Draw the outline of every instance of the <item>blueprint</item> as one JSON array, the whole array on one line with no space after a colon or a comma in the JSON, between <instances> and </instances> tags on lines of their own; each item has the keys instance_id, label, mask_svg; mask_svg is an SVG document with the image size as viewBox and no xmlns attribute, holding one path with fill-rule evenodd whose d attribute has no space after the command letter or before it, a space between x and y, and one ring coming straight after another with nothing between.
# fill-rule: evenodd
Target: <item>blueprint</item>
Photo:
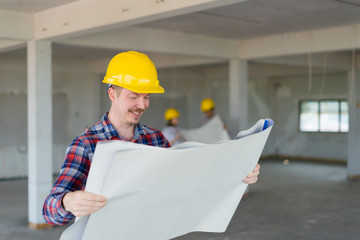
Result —
<instances>
[{"instance_id":1,"label":"blueprint","mask_svg":"<svg viewBox=\"0 0 360 240\"><path fill-rule=\"evenodd\" d=\"M263 119L255 124L250 131L243 132L236 140L225 140L211 144L206 144L195 142L186 142L171 148L161 148L120 141L101 142L97 145L85 190L106 196L109 203L102 209L87 217L80 218L63 233L61 240L74 239L120 239L143 240L168 240L194 231L217 232L224 232L228 225L242 197L247 186L242 180L250 173L256 165L272 128L273 122L268 119Z\"/></svg>"}]
</instances>

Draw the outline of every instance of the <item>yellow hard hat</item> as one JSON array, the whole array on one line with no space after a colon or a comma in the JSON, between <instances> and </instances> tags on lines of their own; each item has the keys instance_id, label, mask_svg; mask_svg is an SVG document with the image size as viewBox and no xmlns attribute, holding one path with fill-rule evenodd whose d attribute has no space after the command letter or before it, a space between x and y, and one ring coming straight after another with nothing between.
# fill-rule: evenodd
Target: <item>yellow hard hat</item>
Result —
<instances>
[{"instance_id":1,"label":"yellow hard hat","mask_svg":"<svg viewBox=\"0 0 360 240\"><path fill-rule=\"evenodd\" d=\"M164 115L164 119L168 121L169 120L174 119L172 118L176 118L180 116L179 112L174 108L170 108L166 110Z\"/></svg>"},{"instance_id":2,"label":"yellow hard hat","mask_svg":"<svg viewBox=\"0 0 360 240\"><path fill-rule=\"evenodd\" d=\"M105 83L116 85L127 89L137 93L163 93L164 91L163 87L160 86L157 74L157 71L153 63L148 56L142 53L132 51L120 53L113 57L108 65L107 71L103 81Z\"/></svg>"},{"instance_id":3,"label":"yellow hard hat","mask_svg":"<svg viewBox=\"0 0 360 240\"><path fill-rule=\"evenodd\" d=\"M201 110L202 112L206 112L214 108L215 106L215 105L212 99L208 98L206 98L202 100L201 105Z\"/></svg>"}]
</instances>

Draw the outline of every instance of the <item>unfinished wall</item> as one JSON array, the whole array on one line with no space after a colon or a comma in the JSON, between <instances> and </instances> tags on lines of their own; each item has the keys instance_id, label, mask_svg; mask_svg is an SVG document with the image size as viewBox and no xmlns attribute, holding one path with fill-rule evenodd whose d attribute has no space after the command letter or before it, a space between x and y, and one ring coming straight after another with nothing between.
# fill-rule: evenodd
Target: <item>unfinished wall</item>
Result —
<instances>
[{"instance_id":1,"label":"unfinished wall","mask_svg":"<svg viewBox=\"0 0 360 240\"><path fill-rule=\"evenodd\" d=\"M298 131L299 117L298 105L300 100L309 99L347 99L347 72L333 73L327 73L325 77L321 74L313 74L310 88L307 74L297 74L284 77L249 76L249 124L254 124L259 118L272 118L276 123L263 152L266 155L284 155L297 157L316 158L335 160L347 160L347 133L303 133ZM182 113L181 100L187 107L186 116L182 115L180 121L180 125L185 128L196 127L203 116L199 109L201 100L205 97L212 97L216 104L216 111L227 121L229 116L228 101L228 73L227 64L185 68L176 69L176 81L172 81L174 70L160 70L159 75L166 88L166 93L158 98L156 104L152 98L152 105L158 108L157 114L161 115L167 107L179 107ZM155 127L157 118L149 113L148 118L153 119Z\"/></svg>"},{"instance_id":2,"label":"unfinished wall","mask_svg":"<svg viewBox=\"0 0 360 240\"><path fill-rule=\"evenodd\" d=\"M268 118L272 119L276 122L276 118L273 111L274 105L274 97L273 82L267 77L254 77L256 78L250 76L249 83L249 107L249 124L252 125L256 123L260 119ZM263 151L263 155L270 155L274 154L275 144L276 138L275 140L274 132L277 127L278 123L277 122L273 129L270 135Z\"/></svg>"},{"instance_id":3,"label":"unfinished wall","mask_svg":"<svg viewBox=\"0 0 360 240\"><path fill-rule=\"evenodd\" d=\"M25 176L27 173L27 101L26 90L27 86L26 81L26 62L24 58L3 54L6 56L0 58L0 124L0 178L16 176Z\"/></svg>"},{"instance_id":4,"label":"unfinished wall","mask_svg":"<svg viewBox=\"0 0 360 240\"><path fill-rule=\"evenodd\" d=\"M347 73L337 73L327 74L325 79L321 74L313 76L310 89L307 75L290 77L272 78L272 88L275 92L275 97L273 109L276 123L276 126L272 134L275 139L274 151L276 154L306 157L347 160L347 133L306 133L298 131L299 121L299 101L309 99L347 99Z\"/></svg>"},{"instance_id":5,"label":"unfinished wall","mask_svg":"<svg viewBox=\"0 0 360 240\"><path fill-rule=\"evenodd\" d=\"M75 136L80 134L89 125L100 119L100 95L98 74L93 72L90 62L67 59L53 59L53 169L54 173L59 172L64 158L65 150ZM26 58L25 51L19 52L0 54L0 136L0 178L12 178L27 176L27 166L28 162L27 155L27 91Z\"/></svg>"}]
</instances>

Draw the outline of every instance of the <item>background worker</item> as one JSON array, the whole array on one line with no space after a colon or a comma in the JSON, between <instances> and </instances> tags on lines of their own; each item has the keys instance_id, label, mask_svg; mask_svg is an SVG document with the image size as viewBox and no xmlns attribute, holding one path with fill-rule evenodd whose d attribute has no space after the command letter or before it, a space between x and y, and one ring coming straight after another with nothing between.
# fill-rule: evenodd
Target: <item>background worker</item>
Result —
<instances>
[{"instance_id":1,"label":"background worker","mask_svg":"<svg viewBox=\"0 0 360 240\"><path fill-rule=\"evenodd\" d=\"M164 115L164 119L167 121L167 125L162 131L163 134L170 143L173 146L181 143L185 141L185 140L181 134L179 129L178 126L180 113L174 108L170 108L165 111Z\"/></svg>"},{"instance_id":2,"label":"background worker","mask_svg":"<svg viewBox=\"0 0 360 240\"><path fill-rule=\"evenodd\" d=\"M96 145L98 141L118 140L166 148L171 146L164 136L159 130L148 127L139 123L140 118L149 106L149 101L151 93L163 93L164 89L159 84L156 68L153 63L145 54L137 52L131 51L121 53L112 58L108 66L106 74L103 82L111 85L108 89L108 95L111 102L111 106L109 112L105 114L99 122L87 129L87 131L76 137L67 149L63 166L58 177L44 203L43 208L43 214L46 222L53 224L62 225L71 221L75 216L78 217L89 215L97 211L106 205L107 199L103 196L84 191L88 176ZM260 166L258 165L243 181L248 184L256 182Z\"/></svg>"},{"instance_id":3,"label":"background worker","mask_svg":"<svg viewBox=\"0 0 360 240\"><path fill-rule=\"evenodd\" d=\"M205 119L204 119L200 122L199 126L203 126L204 125L211 119L216 115L215 110L215 105L214 101L210 98L204 98L201 103L200 108L203 113L204 113L205 117ZM223 128L226 129L227 129L227 127L223 119L220 117L223 123Z\"/></svg>"}]
</instances>

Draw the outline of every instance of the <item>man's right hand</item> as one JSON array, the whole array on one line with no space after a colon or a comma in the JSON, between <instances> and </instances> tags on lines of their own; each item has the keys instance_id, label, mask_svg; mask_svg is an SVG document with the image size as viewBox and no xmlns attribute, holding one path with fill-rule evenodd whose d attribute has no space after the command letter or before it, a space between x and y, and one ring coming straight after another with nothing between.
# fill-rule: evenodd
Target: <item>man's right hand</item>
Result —
<instances>
[{"instance_id":1,"label":"man's right hand","mask_svg":"<svg viewBox=\"0 0 360 240\"><path fill-rule=\"evenodd\" d=\"M103 207L107 204L107 200L106 197L88 192L84 191L73 191L75 192L70 192L65 194L62 200L63 207L64 207L66 211L70 211L71 213L77 217L86 216L91 214L97 211Z\"/></svg>"}]
</instances>

